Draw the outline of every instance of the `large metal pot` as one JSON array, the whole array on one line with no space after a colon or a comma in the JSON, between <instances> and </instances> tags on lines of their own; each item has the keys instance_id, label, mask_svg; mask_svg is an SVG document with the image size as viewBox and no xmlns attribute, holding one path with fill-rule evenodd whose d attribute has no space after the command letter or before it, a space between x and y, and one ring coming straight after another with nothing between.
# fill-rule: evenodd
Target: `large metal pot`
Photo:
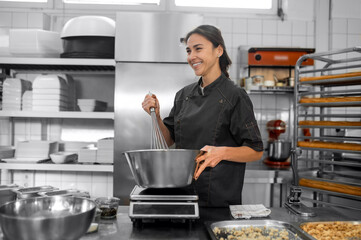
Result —
<instances>
[{"instance_id":1,"label":"large metal pot","mask_svg":"<svg viewBox=\"0 0 361 240\"><path fill-rule=\"evenodd\" d=\"M27 240L76 240L86 233L94 217L96 206L95 202L88 199L66 196L57 196L53 197L42 197L23 199L7 203L0 207L0 222L2 230L6 239Z\"/></svg>"},{"instance_id":2,"label":"large metal pot","mask_svg":"<svg viewBox=\"0 0 361 240\"><path fill-rule=\"evenodd\" d=\"M174 149L165 150L152 149L148 150L137 150L124 152L134 178L137 185L146 188L174 188L187 186L191 184L196 164L195 162L195 158L200 151L198 150Z\"/></svg>"},{"instance_id":3,"label":"large metal pot","mask_svg":"<svg viewBox=\"0 0 361 240\"><path fill-rule=\"evenodd\" d=\"M277 141L272 141L268 142L268 156L270 161L283 162L287 160L290 156L291 152L291 142L286 141L276 140Z\"/></svg>"}]
</instances>

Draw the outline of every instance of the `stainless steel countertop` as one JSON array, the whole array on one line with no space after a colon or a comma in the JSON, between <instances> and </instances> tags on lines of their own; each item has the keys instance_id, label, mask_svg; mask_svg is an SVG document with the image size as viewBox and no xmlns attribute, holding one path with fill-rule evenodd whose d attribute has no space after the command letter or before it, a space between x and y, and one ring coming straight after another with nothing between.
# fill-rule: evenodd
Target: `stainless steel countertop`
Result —
<instances>
[{"instance_id":1,"label":"stainless steel countertop","mask_svg":"<svg viewBox=\"0 0 361 240\"><path fill-rule=\"evenodd\" d=\"M226 220L232 220L230 213L228 208L200 208L200 214L201 218L191 225L184 223L177 224L165 222L151 223L144 224L142 228L134 227L128 215L129 206L121 206L118 210L117 220L101 220L98 232L85 235L81 240L117 240L140 239L146 240L157 239L210 239L205 227L205 222L212 222ZM294 215L284 208L271 208L272 213L266 218L256 218L259 219L265 219L278 220L292 223L293 222L321 221L348 220L361 220L361 212L335 208L326 207L324 208L314 208L318 216L309 218Z\"/></svg>"}]
</instances>

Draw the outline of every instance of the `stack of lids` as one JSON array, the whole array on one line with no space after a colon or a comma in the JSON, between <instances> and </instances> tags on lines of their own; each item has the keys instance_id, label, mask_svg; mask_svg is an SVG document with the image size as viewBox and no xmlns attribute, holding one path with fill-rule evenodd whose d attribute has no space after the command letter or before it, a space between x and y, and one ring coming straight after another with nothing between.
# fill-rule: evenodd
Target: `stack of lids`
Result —
<instances>
[{"instance_id":1,"label":"stack of lids","mask_svg":"<svg viewBox=\"0 0 361 240\"><path fill-rule=\"evenodd\" d=\"M32 91L28 90L26 91L25 91L22 97L22 110L25 111L31 111L32 109L32 98L33 94Z\"/></svg>"},{"instance_id":2,"label":"stack of lids","mask_svg":"<svg viewBox=\"0 0 361 240\"><path fill-rule=\"evenodd\" d=\"M32 107L34 111L64 111L68 110L68 87L66 81L62 78L57 75L39 75L34 79L33 86L33 96Z\"/></svg>"},{"instance_id":3,"label":"stack of lids","mask_svg":"<svg viewBox=\"0 0 361 240\"><path fill-rule=\"evenodd\" d=\"M97 151L97 157L96 162L101 163L113 163L114 151L114 138L106 138L98 140L97 145L98 150Z\"/></svg>"},{"instance_id":4,"label":"stack of lids","mask_svg":"<svg viewBox=\"0 0 361 240\"><path fill-rule=\"evenodd\" d=\"M17 111L15 110L19 111L21 110L22 100L22 96L24 92L31 89L31 83L32 82L21 79L15 78L6 78L3 84L3 100L2 109L4 110Z\"/></svg>"}]
</instances>

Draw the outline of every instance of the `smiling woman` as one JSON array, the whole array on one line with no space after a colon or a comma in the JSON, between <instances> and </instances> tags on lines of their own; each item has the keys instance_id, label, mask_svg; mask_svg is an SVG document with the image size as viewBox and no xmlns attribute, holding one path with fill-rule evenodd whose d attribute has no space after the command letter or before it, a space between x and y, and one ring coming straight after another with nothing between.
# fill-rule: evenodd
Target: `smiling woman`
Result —
<instances>
[{"instance_id":1,"label":"smiling woman","mask_svg":"<svg viewBox=\"0 0 361 240\"><path fill-rule=\"evenodd\" d=\"M218 28L210 25L201 25L189 32L184 39L186 46L188 64L199 78L197 82L187 85L176 93L173 107L168 116L162 120L159 113L160 105L156 97L146 96L142 105L144 110L149 113L149 108L154 107L156 112L158 123L169 146L175 143L176 148L183 149L199 149L205 153L196 158L199 167L195 174L192 187L199 197L199 206L220 207L241 204L242 189L246 162L256 161L261 158L263 151L263 145L251 102L246 92L232 81L229 77L228 68L231 64L221 32Z\"/></svg>"}]
</instances>

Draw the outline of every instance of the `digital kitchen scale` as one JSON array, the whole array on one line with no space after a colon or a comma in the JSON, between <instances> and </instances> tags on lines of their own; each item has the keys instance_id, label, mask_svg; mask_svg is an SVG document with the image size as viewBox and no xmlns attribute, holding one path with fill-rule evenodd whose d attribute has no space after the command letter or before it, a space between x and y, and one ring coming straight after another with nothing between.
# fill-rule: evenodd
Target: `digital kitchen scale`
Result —
<instances>
[{"instance_id":1,"label":"digital kitchen scale","mask_svg":"<svg viewBox=\"0 0 361 240\"><path fill-rule=\"evenodd\" d=\"M182 188L142 188L138 186L135 186L130 195L130 201L129 216L133 222L141 222L160 219L177 220L194 220L199 218L198 196L193 192L188 189Z\"/></svg>"}]
</instances>

